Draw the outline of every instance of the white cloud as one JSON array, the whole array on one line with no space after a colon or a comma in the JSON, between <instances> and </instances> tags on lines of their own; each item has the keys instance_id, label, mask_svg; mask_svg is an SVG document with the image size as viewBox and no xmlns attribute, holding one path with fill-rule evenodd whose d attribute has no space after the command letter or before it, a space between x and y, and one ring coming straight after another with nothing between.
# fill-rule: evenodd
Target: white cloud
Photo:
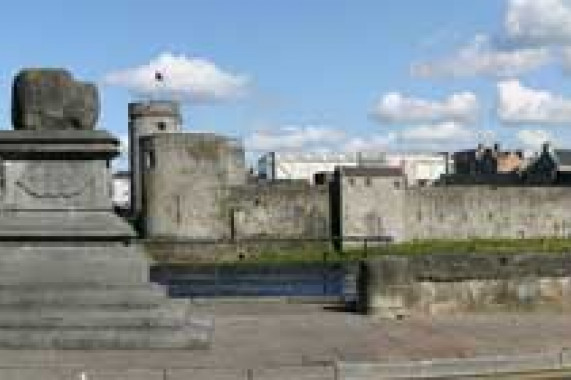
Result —
<instances>
[{"instance_id":1,"label":"white cloud","mask_svg":"<svg viewBox=\"0 0 571 380\"><path fill-rule=\"evenodd\" d=\"M473 143L477 136L476 132L464 124L452 121L423 125L412 127L398 131L390 131L384 134L377 133L364 136L348 136L346 132L338 129L322 126L289 126L271 130L262 130L256 131L245 138L245 146L247 151L256 152L280 151L284 152L321 151L356 152L389 151L396 149L431 150L445 149L468 143Z\"/></svg>"},{"instance_id":2,"label":"white cloud","mask_svg":"<svg viewBox=\"0 0 571 380\"><path fill-rule=\"evenodd\" d=\"M512 77L538 68L550 62L552 58L550 50L546 48L536 47L511 50L499 50L491 45L488 35L477 35L470 44L462 48L455 54L449 57L436 61L413 64L410 72L417 77L462 77L480 75L496 77Z\"/></svg>"},{"instance_id":3,"label":"white cloud","mask_svg":"<svg viewBox=\"0 0 571 380\"><path fill-rule=\"evenodd\" d=\"M264 130L256 131L245 139L245 145L247 150L252 151L300 151L312 149L315 150L322 150L331 145L338 144L346 138L345 133L337 129L321 126L316 126L310 125L308 126L288 126L280 128L276 130Z\"/></svg>"},{"instance_id":4,"label":"white cloud","mask_svg":"<svg viewBox=\"0 0 571 380\"><path fill-rule=\"evenodd\" d=\"M352 137L343 145L342 150L348 152L358 152L381 151L385 151L389 150L390 146L396 141L397 137L396 133L391 132L386 135L377 134L365 137Z\"/></svg>"},{"instance_id":5,"label":"white cloud","mask_svg":"<svg viewBox=\"0 0 571 380\"><path fill-rule=\"evenodd\" d=\"M449 121L433 125L423 125L403 130L400 134L401 139L406 142L433 142L448 143L468 141L475 137L475 132L464 125L457 122Z\"/></svg>"},{"instance_id":6,"label":"white cloud","mask_svg":"<svg viewBox=\"0 0 571 380\"><path fill-rule=\"evenodd\" d=\"M537 150L541 147L543 143L552 141L552 135L547 131L539 129L524 129L517 132L516 137L518 141L528 149L533 150Z\"/></svg>"},{"instance_id":7,"label":"white cloud","mask_svg":"<svg viewBox=\"0 0 571 380\"><path fill-rule=\"evenodd\" d=\"M139 94L163 97L184 101L202 103L218 102L238 98L246 92L248 85L248 78L242 75L234 74L224 71L208 60L200 58L189 58L182 55L176 55L169 53L163 53L146 64L140 66L112 72L105 76L104 81L109 84L125 87L134 92ZM157 73L162 74L162 81L156 78Z\"/></svg>"},{"instance_id":8,"label":"white cloud","mask_svg":"<svg viewBox=\"0 0 571 380\"><path fill-rule=\"evenodd\" d=\"M539 45L562 44L567 44L571 43L571 2L568 0L509 0L507 10L505 21L505 27L508 37L516 42Z\"/></svg>"},{"instance_id":9,"label":"white cloud","mask_svg":"<svg viewBox=\"0 0 571 380\"><path fill-rule=\"evenodd\" d=\"M463 122L472 122L476 120L479 112L479 103L476 95L470 92L463 92L461 93L453 94L442 102L433 101L422 99L405 97L399 93L389 93L383 96L378 102L373 110L372 115L381 122L416 123L427 123L453 120Z\"/></svg>"},{"instance_id":10,"label":"white cloud","mask_svg":"<svg viewBox=\"0 0 571 380\"><path fill-rule=\"evenodd\" d=\"M512 124L571 124L571 100L544 90L538 90L525 87L517 80L509 80L498 83L498 101L497 110L498 116L502 122Z\"/></svg>"}]
</instances>

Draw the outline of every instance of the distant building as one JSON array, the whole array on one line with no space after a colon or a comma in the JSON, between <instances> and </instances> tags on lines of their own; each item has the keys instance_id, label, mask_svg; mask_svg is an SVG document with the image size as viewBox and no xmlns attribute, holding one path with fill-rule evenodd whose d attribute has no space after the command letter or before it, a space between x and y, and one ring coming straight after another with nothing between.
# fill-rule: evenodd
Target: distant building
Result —
<instances>
[{"instance_id":1,"label":"distant building","mask_svg":"<svg viewBox=\"0 0 571 380\"><path fill-rule=\"evenodd\" d=\"M561 184L571 184L571 150L567 149L552 149L547 143L542 146L542 151L538 156L531 160L525 169L523 175L525 183L538 185Z\"/></svg>"},{"instance_id":2,"label":"distant building","mask_svg":"<svg viewBox=\"0 0 571 380\"><path fill-rule=\"evenodd\" d=\"M497 157L497 173L507 173L520 172L524 164L524 157L522 151L517 151L513 152L501 152Z\"/></svg>"},{"instance_id":3,"label":"distant building","mask_svg":"<svg viewBox=\"0 0 571 380\"><path fill-rule=\"evenodd\" d=\"M126 171L120 171L113 174L112 179L112 201L115 208L120 210L125 211L129 210L130 206L131 182L130 172Z\"/></svg>"},{"instance_id":4,"label":"distant building","mask_svg":"<svg viewBox=\"0 0 571 380\"><path fill-rule=\"evenodd\" d=\"M522 172L525 165L524 155L522 151L501 151L499 143L489 148L480 143L477 148L456 152L452 154L454 165L453 173L443 176L440 182L444 184L453 185L485 184L498 185L510 185L521 184L522 180Z\"/></svg>"},{"instance_id":5,"label":"distant building","mask_svg":"<svg viewBox=\"0 0 571 380\"><path fill-rule=\"evenodd\" d=\"M397 167L402 169L408 186L423 186L430 185L437 181L442 175L446 174L450 165L449 161L449 155L446 153L391 153L387 155L387 166L392 167Z\"/></svg>"},{"instance_id":6,"label":"distant building","mask_svg":"<svg viewBox=\"0 0 571 380\"><path fill-rule=\"evenodd\" d=\"M337 166L349 167L370 166L386 166L386 156L384 152L325 153L282 152L270 152L263 155L258 161L258 174L259 178L271 181L280 180L305 180L310 183L314 183L315 175L321 172L333 172Z\"/></svg>"}]
</instances>

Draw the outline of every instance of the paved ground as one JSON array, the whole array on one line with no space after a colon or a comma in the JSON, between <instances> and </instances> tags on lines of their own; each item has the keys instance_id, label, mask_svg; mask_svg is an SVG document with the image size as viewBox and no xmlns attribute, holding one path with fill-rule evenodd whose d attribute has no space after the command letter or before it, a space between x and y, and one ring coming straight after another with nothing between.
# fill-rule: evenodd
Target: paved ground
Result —
<instances>
[{"instance_id":1,"label":"paved ground","mask_svg":"<svg viewBox=\"0 0 571 380\"><path fill-rule=\"evenodd\" d=\"M567 315L538 315L524 314L478 315L432 319L407 319L400 321L377 320L349 313L325 309L323 306L279 303L226 303L196 306L196 314L215 315L214 347L208 351L129 351L125 352L101 351L92 352L70 351L0 351L0 368L151 368L265 368L302 365L317 366L334 360L357 361L385 361L504 354L516 354L558 350L571 346L571 317Z\"/></svg>"}]
</instances>

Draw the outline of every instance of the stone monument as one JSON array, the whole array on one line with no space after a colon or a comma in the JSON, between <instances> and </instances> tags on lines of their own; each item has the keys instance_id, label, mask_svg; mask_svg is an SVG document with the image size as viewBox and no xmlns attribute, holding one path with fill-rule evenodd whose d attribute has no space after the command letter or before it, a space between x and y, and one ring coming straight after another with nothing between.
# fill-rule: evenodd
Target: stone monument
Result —
<instances>
[{"instance_id":1,"label":"stone monument","mask_svg":"<svg viewBox=\"0 0 571 380\"><path fill-rule=\"evenodd\" d=\"M27 69L18 74L14 82L12 116L15 130L0 132L0 348L112 349L163 348L203 348L209 345L211 329L210 321L191 318L188 313L188 304L166 298L162 289L150 283L148 262L133 240L136 236L130 226L112 212L110 162L119 152L119 141L108 132L94 129L99 110L97 91L94 85L75 81L67 71L56 69Z\"/></svg>"}]
</instances>

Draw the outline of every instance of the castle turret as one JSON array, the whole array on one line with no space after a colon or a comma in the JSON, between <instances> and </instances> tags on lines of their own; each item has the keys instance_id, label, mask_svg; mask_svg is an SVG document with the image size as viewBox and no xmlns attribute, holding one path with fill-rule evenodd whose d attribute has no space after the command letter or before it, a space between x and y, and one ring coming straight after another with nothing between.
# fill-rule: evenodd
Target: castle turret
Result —
<instances>
[{"instance_id":1,"label":"castle turret","mask_svg":"<svg viewBox=\"0 0 571 380\"><path fill-rule=\"evenodd\" d=\"M131 176L131 213L133 217L139 218L142 208L142 191L141 168L142 163L140 151L140 138L144 136L181 132L182 120L179 103L171 101L147 101L143 102L130 103L128 107L129 125L129 161Z\"/></svg>"}]
</instances>

